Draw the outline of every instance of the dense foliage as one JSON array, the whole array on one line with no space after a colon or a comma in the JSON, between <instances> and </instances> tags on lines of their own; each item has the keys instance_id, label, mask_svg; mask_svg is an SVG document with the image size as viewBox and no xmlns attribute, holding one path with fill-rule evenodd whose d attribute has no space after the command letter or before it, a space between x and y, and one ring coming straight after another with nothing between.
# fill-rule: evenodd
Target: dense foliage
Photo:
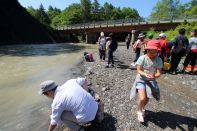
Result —
<instances>
[{"instance_id":1,"label":"dense foliage","mask_svg":"<svg viewBox=\"0 0 197 131\"><path fill-rule=\"evenodd\" d=\"M136 9L128 8L130 7L125 7L121 9L119 7L115 7L111 4L107 2L102 6L101 6L97 0L93 0L92 4L90 0L80 0L81 4L75 3L74 3L69 6L63 10L61 11L60 9L54 8L51 5L46 12L42 5L41 4L39 9L35 9L32 7L28 7L26 8L28 12L42 23L48 26L54 27L61 26L68 24L74 24L86 22L90 22L106 20L112 20L129 18L133 18L140 17L138 12Z\"/></svg>"},{"instance_id":2,"label":"dense foliage","mask_svg":"<svg viewBox=\"0 0 197 131\"><path fill-rule=\"evenodd\" d=\"M179 17L183 19L183 18L188 17L192 18L195 17L196 19L197 5L197 1L195 0L191 0L190 2L183 5L181 5L179 0L159 0L155 7L153 9L150 17L152 18L152 19L160 17L159 18L175 17ZM190 31L193 29L197 29L197 22L192 22L194 23L183 23L178 26L173 30L172 29L165 32L168 40L172 40L174 39L177 34L178 36L178 30L181 28L185 28L186 30L186 34L189 38L190 34ZM161 32L155 32L153 28L147 33L153 32L155 37L158 37Z\"/></svg>"},{"instance_id":3,"label":"dense foliage","mask_svg":"<svg viewBox=\"0 0 197 131\"><path fill-rule=\"evenodd\" d=\"M190 17L191 19L195 14L196 16L197 8L197 2L196 0L192 0L188 3L181 5L180 0L159 0L156 4L156 5L153 9L150 16L151 19L164 19L169 18L167 19L172 18L186 18Z\"/></svg>"}]
</instances>

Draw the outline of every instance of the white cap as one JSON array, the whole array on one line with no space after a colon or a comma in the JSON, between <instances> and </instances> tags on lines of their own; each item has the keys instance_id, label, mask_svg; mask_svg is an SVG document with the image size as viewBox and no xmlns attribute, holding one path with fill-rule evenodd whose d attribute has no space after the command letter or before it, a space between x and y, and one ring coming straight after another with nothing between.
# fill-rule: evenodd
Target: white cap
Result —
<instances>
[{"instance_id":1,"label":"white cap","mask_svg":"<svg viewBox=\"0 0 197 131\"><path fill-rule=\"evenodd\" d=\"M100 36L104 36L104 32L102 32L101 31Z\"/></svg>"},{"instance_id":2,"label":"white cap","mask_svg":"<svg viewBox=\"0 0 197 131\"><path fill-rule=\"evenodd\" d=\"M158 36L161 37L165 38L166 37L165 33L162 33Z\"/></svg>"},{"instance_id":3,"label":"white cap","mask_svg":"<svg viewBox=\"0 0 197 131\"><path fill-rule=\"evenodd\" d=\"M76 80L78 84L82 86L84 83L85 83L86 79L81 77L78 77Z\"/></svg>"}]
</instances>

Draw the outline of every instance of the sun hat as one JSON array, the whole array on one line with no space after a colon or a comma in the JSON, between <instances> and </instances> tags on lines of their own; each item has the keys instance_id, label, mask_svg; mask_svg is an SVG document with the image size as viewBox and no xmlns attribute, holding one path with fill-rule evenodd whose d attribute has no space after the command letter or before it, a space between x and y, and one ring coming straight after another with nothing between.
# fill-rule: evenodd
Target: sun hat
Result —
<instances>
[{"instance_id":1,"label":"sun hat","mask_svg":"<svg viewBox=\"0 0 197 131\"><path fill-rule=\"evenodd\" d=\"M77 83L81 86L85 83L86 79L82 77L78 77L76 80Z\"/></svg>"},{"instance_id":2,"label":"sun hat","mask_svg":"<svg viewBox=\"0 0 197 131\"><path fill-rule=\"evenodd\" d=\"M142 38L145 37L144 33L140 33L138 36L138 38Z\"/></svg>"},{"instance_id":3,"label":"sun hat","mask_svg":"<svg viewBox=\"0 0 197 131\"><path fill-rule=\"evenodd\" d=\"M146 45L145 50L150 50L148 49L152 50L156 50L160 51L161 49L160 42L157 40L151 40L147 43L147 47Z\"/></svg>"},{"instance_id":4,"label":"sun hat","mask_svg":"<svg viewBox=\"0 0 197 131\"><path fill-rule=\"evenodd\" d=\"M166 37L165 33L162 33L158 36L164 38Z\"/></svg>"},{"instance_id":5,"label":"sun hat","mask_svg":"<svg viewBox=\"0 0 197 131\"><path fill-rule=\"evenodd\" d=\"M47 80L45 81L40 84L40 91L38 92L40 95L44 93L45 92L49 91L57 87L58 85L52 80Z\"/></svg>"}]
</instances>

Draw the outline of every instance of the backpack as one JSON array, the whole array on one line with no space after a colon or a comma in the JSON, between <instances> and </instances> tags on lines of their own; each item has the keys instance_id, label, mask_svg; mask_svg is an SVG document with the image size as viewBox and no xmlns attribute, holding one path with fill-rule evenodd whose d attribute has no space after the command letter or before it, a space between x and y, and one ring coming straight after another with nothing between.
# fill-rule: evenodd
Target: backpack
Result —
<instances>
[{"instance_id":1,"label":"backpack","mask_svg":"<svg viewBox=\"0 0 197 131\"><path fill-rule=\"evenodd\" d=\"M117 41L113 40L112 41L109 47L113 52L116 51L116 50L118 46L118 45Z\"/></svg>"},{"instance_id":2,"label":"backpack","mask_svg":"<svg viewBox=\"0 0 197 131\"><path fill-rule=\"evenodd\" d=\"M176 41L175 41L177 45L173 50L173 51L175 54L179 54L183 56L186 54L187 47L186 42L186 38L184 37L180 37L176 38Z\"/></svg>"}]
</instances>

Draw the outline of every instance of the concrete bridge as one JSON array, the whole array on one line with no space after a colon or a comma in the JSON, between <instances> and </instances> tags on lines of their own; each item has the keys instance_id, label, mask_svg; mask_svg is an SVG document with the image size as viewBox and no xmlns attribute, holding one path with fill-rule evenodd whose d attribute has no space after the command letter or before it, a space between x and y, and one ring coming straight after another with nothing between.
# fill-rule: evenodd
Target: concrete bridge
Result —
<instances>
[{"instance_id":1,"label":"concrete bridge","mask_svg":"<svg viewBox=\"0 0 197 131\"><path fill-rule=\"evenodd\" d=\"M109 33L114 32L128 32L132 33L133 41L136 34L134 33L141 31L147 31L151 29L149 28L154 28L154 30L159 31L164 31L168 30L173 29L178 25L181 23L197 22L197 15L192 15L194 16L190 16L178 18L167 18L163 19L159 18L153 19L143 18L127 19L113 20L107 21L103 21L88 23L75 24L71 25L66 25L63 27L58 27L57 30L64 34L77 33L85 33L86 35L86 43L95 43L97 39L97 34L101 32Z\"/></svg>"}]
</instances>

